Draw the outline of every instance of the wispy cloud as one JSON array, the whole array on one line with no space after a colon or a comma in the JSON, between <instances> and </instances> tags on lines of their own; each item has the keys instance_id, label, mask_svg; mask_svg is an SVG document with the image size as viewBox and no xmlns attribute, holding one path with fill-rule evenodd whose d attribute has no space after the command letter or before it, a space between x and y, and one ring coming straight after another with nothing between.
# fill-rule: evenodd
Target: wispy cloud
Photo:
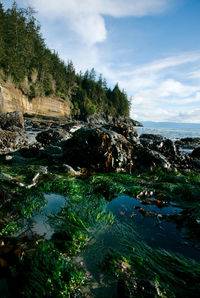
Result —
<instances>
[{"instance_id":1,"label":"wispy cloud","mask_svg":"<svg viewBox=\"0 0 200 298\"><path fill-rule=\"evenodd\" d=\"M125 85L130 92L132 92L132 116L142 120L166 121L195 122L200 122L200 84L195 80L198 74L194 69L200 64L200 53L198 52L181 54L177 56L170 57L139 67L134 71L125 74L125 78L121 77L121 84ZM174 70L176 78L172 75ZM173 71L169 72L169 67ZM129 81L127 79L129 75Z\"/></svg>"},{"instance_id":2,"label":"wispy cloud","mask_svg":"<svg viewBox=\"0 0 200 298\"><path fill-rule=\"evenodd\" d=\"M57 0L48 0L48 4L46 0L24 0L24 4L30 4L38 10L40 15L44 16L52 20L58 19L62 19L71 29L73 31L80 36L80 37L86 44L93 45L99 42L103 42L106 38L107 34L106 26L104 20L104 15L120 18L130 16L141 17L143 16L161 13L169 7L169 0L95 0Z\"/></svg>"},{"instance_id":3,"label":"wispy cloud","mask_svg":"<svg viewBox=\"0 0 200 298\"><path fill-rule=\"evenodd\" d=\"M93 67L107 78L110 84L118 82L121 88L124 88L132 99L132 105L131 116L140 120L196 122L200 122L200 51L195 51L182 53L176 52L176 55L165 55L164 59L159 59L143 64L135 64L128 60L128 65L119 59L117 63L112 63L112 57L116 55L116 47L113 53L110 47L110 29L105 21L105 15L115 18L136 17L141 17L163 13L173 4L173 0L59 0L18 0L26 5L31 5L38 11L40 22L42 19L42 27L48 40L48 44L51 48L59 51L59 55L66 61L72 59L77 70L85 70ZM123 50L123 47L119 46L119 50Z\"/></svg>"}]
</instances>

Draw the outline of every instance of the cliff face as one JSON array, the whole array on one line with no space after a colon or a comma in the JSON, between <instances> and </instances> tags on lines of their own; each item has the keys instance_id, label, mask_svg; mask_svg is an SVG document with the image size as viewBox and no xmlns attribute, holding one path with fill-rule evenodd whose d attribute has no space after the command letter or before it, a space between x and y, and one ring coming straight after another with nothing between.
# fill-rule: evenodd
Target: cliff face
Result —
<instances>
[{"instance_id":1,"label":"cliff face","mask_svg":"<svg viewBox=\"0 0 200 298\"><path fill-rule=\"evenodd\" d=\"M44 116L53 117L70 117L71 112L69 103L68 102L56 97L37 97L30 100L27 96L22 93L19 89L15 88L14 84L6 82L7 83L1 82L0 87L0 112L12 112L18 110L22 111L22 113L32 115Z\"/></svg>"}]
</instances>

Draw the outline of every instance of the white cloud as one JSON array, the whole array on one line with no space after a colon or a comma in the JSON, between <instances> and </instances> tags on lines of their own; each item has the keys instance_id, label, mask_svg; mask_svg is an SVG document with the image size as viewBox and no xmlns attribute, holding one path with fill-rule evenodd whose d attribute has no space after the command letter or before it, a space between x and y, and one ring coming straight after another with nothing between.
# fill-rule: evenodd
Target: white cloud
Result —
<instances>
[{"instance_id":1,"label":"white cloud","mask_svg":"<svg viewBox=\"0 0 200 298\"><path fill-rule=\"evenodd\" d=\"M200 53L199 51L181 53L173 55L141 65L131 63L127 66L119 59L118 64L111 64L113 54L109 48L109 42L104 42L110 36L104 20L105 15L117 18L131 16L138 17L161 13L167 9L171 4L172 0L56 0L21 0L25 3L35 7L39 14L39 19L43 20L42 27L46 33L50 32L61 22L60 31L57 38L49 33L47 42L51 44L50 48L55 48L56 41L62 36L61 42L59 45L59 53L64 60L72 59L77 70L83 70L94 68L106 77L111 84L116 82L127 91L128 95L132 97L133 107L131 111L131 117L135 117L139 120L192 122L200 122ZM124 49L119 46L119 50Z\"/></svg>"},{"instance_id":2,"label":"white cloud","mask_svg":"<svg viewBox=\"0 0 200 298\"><path fill-rule=\"evenodd\" d=\"M99 42L103 42L106 38L107 32L104 20L103 15L108 15L114 17L122 17L133 16L138 17L160 13L166 9L169 5L169 0L95 0L48 0L48 4L46 0L24 0L24 4L34 6L39 13L39 14L52 20L61 19L66 22L67 26L68 26L81 37L84 42L90 45L93 45Z\"/></svg>"}]
</instances>

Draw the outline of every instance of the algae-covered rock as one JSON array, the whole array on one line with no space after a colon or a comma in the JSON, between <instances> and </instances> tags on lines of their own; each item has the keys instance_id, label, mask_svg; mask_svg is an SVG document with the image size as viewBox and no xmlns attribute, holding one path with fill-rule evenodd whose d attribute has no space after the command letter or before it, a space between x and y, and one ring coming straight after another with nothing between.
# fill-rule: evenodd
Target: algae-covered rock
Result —
<instances>
[{"instance_id":1,"label":"algae-covered rock","mask_svg":"<svg viewBox=\"0 0 200 298\"><path fill-rule=\"evenodd\" d=\"M107 130L103 128L81 128L74 133L72 138L66 141L63 147L64 153L64 158L67 163L72 166L76 167L89 168L96 171L100 171L104 172L117 170L119 171L130 172L132 167L132 158L131 156L133 148L130 142L123 136L113 131Z\"/></svg>"}]
</instances>

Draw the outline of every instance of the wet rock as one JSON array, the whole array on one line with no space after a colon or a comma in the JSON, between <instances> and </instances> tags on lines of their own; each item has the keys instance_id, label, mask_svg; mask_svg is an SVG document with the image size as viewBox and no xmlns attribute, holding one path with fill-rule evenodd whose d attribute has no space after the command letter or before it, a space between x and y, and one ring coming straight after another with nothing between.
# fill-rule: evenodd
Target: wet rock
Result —
<instances>
[{"instance_id":1,"label":"wet rock","mask_svg":"<svg viewBox=\"0 0 200 298\"><path fill-rule=\"evenodd\" d=\"M141 298L141 297L146 298L151 298L158 297L158 292L155 285L151 282L147 280L139 280L135 278L130 276L130 277L126 278L128 277L120 278L118 281L118 297L121 298L127 297L128 298L132 298L136 297Z\"/></svg>"},{"instance_id":2,"label":"wet rock","mask_svg":"<svg viewBox=\"0 0 200 298\"><path fill-rule=\"evenodd\" d=\"M0 155L9 153L14 152L24 147L28 146L29 142L28 141L28 137L22 132L13 132L4 130L0 130Z\"/></svg>"},{"instance_id":3,"label":"wet rock","mask_svg":"<svg viewBox=\"0 0 200 298\"><path fill-rule=\"evenodd\" d=\"M59 130L58 130L51 129L40 132L36 137L36 140L42 144L46 146L47 145L52 144L50 145L55 145L59 143L59 142L63 140L67 140L67 139L72 136L67 132L63 130L59 129Z\"/></svg>"},{"instance_id":4,"label":"wet rock","mask_svg":"<svg viewBox=\"0 0 200 298\"><path fill-rule=\"evenodd\" d=\"M20 152L17 153L20 153L21 156L25 158L39 158L40 154L40 150L41 148L40 144L34 144L34 145L27 147L29 148L24 148L18 151Z\"/></svg>"},{"instance_id":5,"label":"wet rock","mask_svg":"<svg viewBox=\"0 0 200 298\"><path fill-rule=\"evenodd\" d=\"M150 169L154 168L169 169L171 168L171 164L170 163L166 158L165 156L164 156L160 153L149 149L142 146L136 146L138 147L134 147L133 153L134 167L138 169Z\"/></svg>"},{"instance_id":6,"label":"wet rock","mask_svg":"<svg viewBox=\"0 0 200 298\"><path fill-rule=\"evenodd\" d=\"M0 114L0 128L4 130L8 130L15 131L17 126L17 128L19 128L23 129L24 127L24 120L23 115L21 111L16 111L14 112L10 112L5 114L1 113Z\"/></svg>"},{"instance_id":7,"label":"wet rock","mask_svg":"<svg viewBox=\"0 0 200 298\"><path fill-rule=\"evenodd\" d=\"M200 138L196 138L194 137L195 138L191 137L193 138L187 137L189 138L183 138L179 140L176 141L175 144L180 147L182 148L189 149L193 149L200 146Z\"/></svg>"},{"instance_id":8,"label":"wet rock","mask_svg":"<svg viewBox=\"0 0 200 298\"><path fill-rule=\"evenodd\" d=\"M92 115L91 115L84 119L87 123L103 125L112 124L120 123L124 123L128 124L132 126L144 126L138 121L134 120L130 118L114 117L107 115L103 113L97 113Z\"/></svg>"},{"instance_id":9,"label":"wet rock","mask_svg":"<svg viewBox=\"0 0 200 298\"><path fill-rule=\"evenodd\" d=\"M103 127L107 128L106 129L114 131L118 133L119 134L123 135L129 142L134 142L132 143L139 142L139 140L138 135L133 125L134 124L122 122L116 122L116 123L104 125Z\"/></svg>"},{"instance_id":10,"label":"wet rock","mask_svg":"<svg viewBox=\"0 0 200 298\"><path fill-rule=\"evenodd\" d=\"M165 138L159 135L146 134L142 134L140 137L140 141L143 146L146 147L147 147L152 150L160 152L161 154L170 159L176 159L180 154L180 152L178 148L172 140L168 139Z\"/></svg>"},{"instance_id":11,"label":"wet rock","mask_svg":"<svg viewBox=\"0 0 200 298\"><path fill-rule=\"evenodd\" d=\"M140 139L146 139L156 141L163 141L165 138L163 136L155 134L141 134L140 137Z\"/></svg>"},{"instance_id":12,"label":"wet rock","mask_svg":"<svg viewBox=\"0 0 200 298\"><path fill-rule=\"evenodd\" d=\"M88 168L96 171L100 171L104 172L117 170L118 171L130 172L132 167L132 159L131 155L133 150L131 143L123 136L113 131L110 131L103 128L81 128L74 133L72 138L66 141L63 147L64 155L64 159L66 163L74 167L79 166L83 168Z\"/></svg>"},{"instance_id":13,"label":"wet rock","mask_svg":"<svg viewBox=\"0 0 200 298\"><path fill-rule=\"evenodd\" d=\"M80 176L81 175L81 171L76 171L70 166L66 164L63 164L63 166L64 172L70 174L68 175L76 176Z\"/></svg>"},{"instance_id":14,"label":"wet rock","mask_svg":"<svg viewBox=\"0 0 200 298\"><path fill-rule=\"evenodd\" d=\"M200 159L200 147L196 147L198 148L195 148L192 152L190 156L193 158L195 158Z\"/></svg>"}]
</instances>

